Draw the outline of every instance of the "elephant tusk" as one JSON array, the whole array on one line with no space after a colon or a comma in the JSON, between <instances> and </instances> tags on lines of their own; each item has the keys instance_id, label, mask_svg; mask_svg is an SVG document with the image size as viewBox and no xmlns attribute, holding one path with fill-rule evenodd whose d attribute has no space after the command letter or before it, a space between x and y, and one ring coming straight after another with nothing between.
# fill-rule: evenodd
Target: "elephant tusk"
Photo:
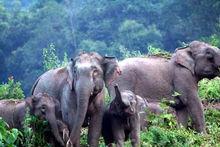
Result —
<instances>
[{"instance_id":1,"label":"elephant tusk","mask_svg":"<svg viewBox=\"0 0 220 147\"><path fill-rule=\"evenodd\" d=\"M69 140L71 139L69 139L66 144L66 147L73 147L73 145L71 141Z\"/></svg>"}]
</instances>

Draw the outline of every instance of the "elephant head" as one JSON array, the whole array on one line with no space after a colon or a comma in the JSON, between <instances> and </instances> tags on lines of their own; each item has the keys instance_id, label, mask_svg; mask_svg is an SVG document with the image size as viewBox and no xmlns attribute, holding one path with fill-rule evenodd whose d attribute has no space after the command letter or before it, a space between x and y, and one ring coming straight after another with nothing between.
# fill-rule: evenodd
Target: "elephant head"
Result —
<instances>
[{"instance_id":1,"label":"elephant head","mask_svg":"<svg viewBox=\"0 0 220 147\"><path fill-rule=\"evenodd\" d=\"M220 63L220 50L216 47L210 45L206 43L198 41L193 41L186 47L185 48L177 49L174 55L174 59L177 64L186 68L196 77L198 81L204 78L212 79L213 78L220 75L220 69L219 71Z\"/></svg>"},{"instance_id":2,"label":"elephant head","mask_svg":"<svg viewBox=\"0 0 220 147\"><path fill-rule=\"evenodd\" d=\"M73 142L77 138L75 137L74 139L75 134L79 134L80 133L80 129L84 121L88 106L88 104L96 98L103 90L104 84L110 82L119 72L118 67L118 63L115 57L103 57L97 53L91 52L93 53L88 53L82 52L84 53L81 53L73 59L72 59L67 68L68 74L67 81L72 91L76 94L77 103L76 105L77 107L75 119L75 123L73 124L73 128L71 132L71 137Z\"/></svg>"},{"instance_id":3,"label":"elephant head","mask_svg":"<svg viewBox=\"0 0 220 147\"><path fill-rule=\"evenodd\" d=\"M117 85L113 87L115 88L115 93L116 94L115 98L110 105L110 110L111 112L116 114L117 115L126 116L130 116L134 114L138 111L137 108L138 104L136 95L132 92L127 90L125 90L121 92L118 87Z\"/></svg>"},{"instance_id":4,"label":"elephant head","mask_svg":"<svg viewBox=\"0 0 220 147\"><path fill-rule=\"evenodd\" d=\"M60 135L59 132L57 123L57 119L55 113L55 109L59 107L59 101L51 97L45 93L39 93L36 95L34 95L26 99L25 101L30 110L30 114L33 115L34 115L40 118L48 121L51 128L51 130L54 135L54 136L56 139L60 144L60 145L64 146L63 140L62 140Z\"/></svg>"}]
</instances>

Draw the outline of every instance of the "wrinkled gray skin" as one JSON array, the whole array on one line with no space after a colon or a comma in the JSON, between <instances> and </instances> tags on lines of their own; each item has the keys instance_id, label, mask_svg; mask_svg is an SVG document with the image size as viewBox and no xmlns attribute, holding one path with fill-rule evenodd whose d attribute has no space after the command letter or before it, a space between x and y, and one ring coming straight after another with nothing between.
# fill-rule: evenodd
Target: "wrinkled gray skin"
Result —
<instances>
[{"instance_id":1,"label":"wrinkled gray skin","mask_svg":"<svg viewBox=\"0 0 220 147\"><path fill-rule=\"evenodd\" d=\"M149 103L146 99L143 98L138 95L136 95L137 100L138 104L138 110L140 118L140 130L145 130L146 126L147 128L148 121L148 117L147 119L149 112L152 113L157 114L161 114L163 111L159 104L160 103L154 102ZM134 96L134 93L128 90L126 90L130 93L133 93Z\"/></svg>"},{"instance_id":2,"label":"wrinkled gray skin","mask_svg":"<svg viewBox=\"0 0 220 147\"><path fill-rule=\"evenodd\" d=\"M205 124L203 108L202 104L198 96L198 83L201 79L206 78L211 79L215 77L220 75L219 69L220 65L220 50L217 48L203 42L194 41L189 44L189 47L181 48L177 49L175 53L172 56L170 60L160 57L134 58L129 58L119 62L119 67L122 73L112 84L107 85L111 97L115 96L113 85L116 83L120 86L121 90L130 90L144 98L149 98L149 102L153 102L160 101L162 98L173 99L176 101L176 104L172 106L175 108L178 122L185 126L187 125L188 120L189 116L191 118L197 132L205 132ZM179 96L174 97L172 96L175 91L181 94Z\"/></svg>"},{"instance_id":3,"label":"wrinkled gray skin","mask_svg":"<svg viewBox=\"0 0 220 147\"><path fill-rule=\"evenodd\" d=\"M113 80L114 76L117 76L118 64L117 60L112 57L103 57L96 53L87 53L83 52L77 56L69 63L67 67L54 69L48 71L39 77L35 83L32 89L32 93L36 94L40 92L47 92L56 99L60 101L61 104L62 120L67 124L70 131L70 140L67 142L71 145L76 146L80 146L80 131L82 126L89 126L88 137L88 142L89 146L93 147L98 147L98 141L101 131L101 126L103 114L104 88L104 82L107 84Z\"/></svg>"},{"instance_id":4,"label":"wrinkled gray skin","mask_svg":"<svg viewBox=\"0 0 220 147\"><path fill-rule=\"evenodd\" d=\"M45 94L40 93L38 94L30 97L24 100L0 100L0 117L2 117L8 124L10 128L16 128L21 129L23 125L24 119L27 111L26 107L30 109L30 114L33 115L37 116L42 119L48 120L52 132L57 141L61 144L60 145L64 146L63 140L59 134L59 133L55 111L56 103L53 98L52 98Z\"/></svg>"},{"instance_id":5,"label":"wrinkled gray skin","mask_svg":"<svg viewBox=\"0 0 220 147\"><path fill-rule=\"evenodd\" d=\"M66 147L68 147L67 144L67 143L69 139L69 131L68 127L63 121L59 120L57 120L58 129L60 136L61 136ZM60 147L60 145L56 138L54 138L54 136L50 133L52 133L50 130L48 133L47 131L45 135L46 141L48 141L52 147Z\"/></svg>"},{"instance_id":6,"label":"wrinkled gray skin","mask_svg":"<svg viewBox=\"0 0 220 147\"><path fill-rule=\"evenodd\" d=\"M129 138L130 138L132 146L134 147L138 147L140 144L140 119L138 109L138 104L136 96L131 92L129 91L119 91L118 86L115 86L116 98L110 103L110 107L105 111L103 118L102 129L102 134L106 145L111 146L112 146L112 143L116 143L116 147L120 147L124 146L124 141L125 141Z\"/></svg>"}]
</instances>

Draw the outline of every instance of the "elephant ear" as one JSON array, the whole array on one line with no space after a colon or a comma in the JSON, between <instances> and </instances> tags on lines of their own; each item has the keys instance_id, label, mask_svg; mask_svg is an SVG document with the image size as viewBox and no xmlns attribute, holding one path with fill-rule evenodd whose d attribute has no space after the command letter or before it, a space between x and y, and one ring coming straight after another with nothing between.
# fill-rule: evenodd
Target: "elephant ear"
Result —
<instances>
[{"instance_id":1,"label":"elephant ear","mask_svg":"<svg viewBox=\"0 0 220 147\"><path fill-rule=\"evenodd\" d=\"M196 73L194 71L195 64L194 60L192 56L192 52L190 47L184 47L186 48L181 48L177 49L175 54L174 57L175 62L180 65L186 68L191 71L192 74Z\"/></svg>"},{"instance_id":2,"label":"elephant ear","mask_svg":"<svg viewBox=\"0 0 220 147\"><path fill-rule=\"evenodd\" d=\"M40 96L43 94L39 93L36 95L32 95L31 97L27 97L25 100L26 105L27 105L30 110L31 115L32 114L35 108L34 108L37 103L38 103L39 99L38 95L39 97Z\"/></svg>"},{"instance_id":3,"label":"elephant ear","mask_svg":"<svg viewBox=\"0 0 220 147\"><path fill-rule=\"evenodd\" d=\"M73 90L73 81L74 83L73 74L73 70L74 62L72 58L71 57L71 61L67 66L67 71L68 73L67 78L67 82L69 85L71 90Z\"/></svg>"},{"instance_id":4,"label":"elephant ear","mask_svg":"<svg viewBox=\"0 0 220 147\"><path fill-rule=\"evenodd\" d=\"M110 83L119 75L121 74L121 71L118 65L118 61L116 57L106 56L105 56L103 60L102 66L103 68L104 74L104 78L105 82L109 84Z\"/></svg>"},{"instance_id":5,"label":"elephant ear","mask_svg":"<svg viewBox=\"0 0 220 147\"><path fill-rule=\"evenodd\" d=\"M28 96L25 100L26 105L30 108L33 108L33 96L29 97Z\"/></svg>"}]
</instances>

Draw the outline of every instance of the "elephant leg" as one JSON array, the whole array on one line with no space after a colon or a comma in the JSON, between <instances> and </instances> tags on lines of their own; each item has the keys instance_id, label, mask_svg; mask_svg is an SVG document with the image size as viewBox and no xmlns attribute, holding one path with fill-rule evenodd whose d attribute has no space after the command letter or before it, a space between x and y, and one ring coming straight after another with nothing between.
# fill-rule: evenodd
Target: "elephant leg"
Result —
<instances>
[{"instance_id":1,"label":"elephant leg","mask_svg":"<svg viewBox=\"0 0 220 147\"><path fill-rule=\"evenodd\" d=\"M88 135L88 143L90 147L97 147L98 145L99 138L101 134L102 122L104 112L103 108L104 104L103 97L104 97L104 93L100 93L96 98L97 100L98 101L94 102L94 111L91 116L89 124Z\"/></svg>"},{"instance_id":2,"label":"elephant leg","mask_svg":"<svg viewBox=\"0 0 220 147\"><path fill-rule=\"evenodd\" d=\"M132 125L132 128L130 136L132 147L139 147L140 143L140 123L139 119L135 118L135 120L131 122L134 123L130 125ZM139 117L138 115L137 117Z\"/></svg>"},{"instance_id":3,"label":"elephant leg","mask_svg":"<svg viewBox=\"0 0 220 147\"><path fill-rule=\"evenodd\" d=\"M116 147L122 147L124 146L125 136L123 125L124 124L122 124L114 118L113 120L112 118L112 124L111 128L113 133L113 135L116 145Z\"/></svg>"},{"instance_id":4,"label":"elephant leg","mask_svg":"<svg viewBox=\"0 0 220 147\"><path fill-rule=\"evenodd\" d=\"M200 100L198 99L194 100L190 100L193 101L189 103L188 106L188 111L193 124L196 130L196 131L202 133L200 132L206 133L205 128L205 120L204 115L203 106Z\"/></svg>"},{"instance_id":5,"label":"elephant leg","mask_svg":"<svg viewBox=\"0 0 220 147\"><path fill-rule=\"evenodd\" d=\"M185 127L187 127L189 117L188 114L187 108L182 108L184 109L176 110L176 117L179 124Z\"/></svg>"},{"instance_id":6,"label":"elephant leg","mask_svg":"<svg viewBox=\"0 0 220 147\"><path fill-rule=\"evenodd\" d=\"M205 123L204 114L201 102L198 95L198 91L197 82L196 80L188 70L184 68L176 68L176 74L174 78L174 83L175 91L179 93L179 98L185 106L191 118L193 123L195 124L195 128L197 132L205 132Z\"/></svg>"},{"instance_id":7,"label":"elephant leg","mask_svg":"<svg viewBox=\"0 0 220 147\"><path fill-rule=\"evenodd\" d=\"M93 147L97 147L98 145L98 141L101 134L101 130L102 116L103 116L102 112L97 112L95 115L94 113L92 117L91 115L91 119L89 124L88 135L88 142L89 146Z\"/></svg>"}]
</instances>

